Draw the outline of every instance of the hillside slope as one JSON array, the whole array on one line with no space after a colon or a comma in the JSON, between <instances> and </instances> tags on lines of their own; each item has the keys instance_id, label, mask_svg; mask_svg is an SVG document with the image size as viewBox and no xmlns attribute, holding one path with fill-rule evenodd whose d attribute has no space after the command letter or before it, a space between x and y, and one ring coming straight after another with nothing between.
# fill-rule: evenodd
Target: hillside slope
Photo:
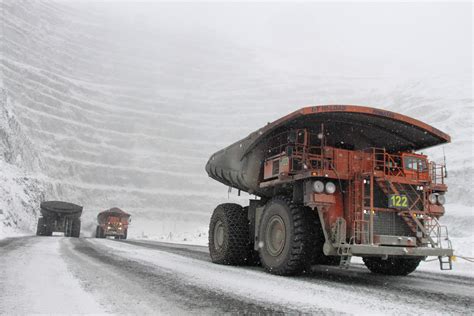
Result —
<instances>
[{"instance_id":1,"label":"hillside slope","mask_svg":"<svg viewBox=\"0 0 474 316\"><path fill-rule=\"evenodd\" d=\"M472 73L448 75L437 73L417 77L345 74L342 68L332 73L319 73L309 66L292 69L281 66L274 50L259 43L229 37L218 26L171 23L179 9L150 7L149 14L139 4L121 8L98 4L4 0L1 4L2 11L1 54L0 69L6 98L14 102L9 111L15 118L15 127L6 127L16 140L9 148L9 158L2 162L3 177L10 172L17 178L26 173L30 182L21 184L28 196L14 198L18 206L3 207L30 224L21 227L28 230L34 227L35 211L41 198L67 200L84 206L84 228L92 233L96 212L117 205L133 214L132 236L165 234L181 232L202 233L216 204L227 201L227 188L209 179L203 168L210 154L271 121L306 104L359 104L380 107L412 116L451 134L453 142L445 147L449 171L449 201L456 201L456 206L448 206L447 223L473 223L472 215L473 139ZM443 159L442 147L427 151L437 160ZM472 241L472 234L463 229L459 237ZM6 183L2 197L14 195ZM0 119L5 125L10 114L5 114ZM243 201L232 195L231 200Z\"/></svg>"}]
</instances>

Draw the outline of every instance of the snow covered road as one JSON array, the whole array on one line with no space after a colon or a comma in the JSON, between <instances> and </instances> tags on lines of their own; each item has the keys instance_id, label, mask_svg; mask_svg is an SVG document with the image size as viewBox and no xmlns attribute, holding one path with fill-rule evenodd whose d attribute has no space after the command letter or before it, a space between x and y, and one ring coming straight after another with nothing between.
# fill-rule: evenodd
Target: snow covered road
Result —
<instances>
[{"instance_id":1,"label":"snow covered road","mask_svg":"<svg viewBox=\"0 0 474 316\"><path fill-rule=\"evenodd\" d=\"M58 237L24 237L0 241L0 314L51 313L178 314L198 313L203 314L280 312L284 313L301 312L328 314L340 313L357 314L469 314L473 312L474 282L473 277L420 271L405 278L371 275L363 266L356 264L348 270L342 270L336 267L316 267L311 274L292 278L269 275L259 267L234 267L215 265L210 262L206 247L133 240L122 242L111 240L81 238L77 239Z\"/></svg>"}]
</instances>

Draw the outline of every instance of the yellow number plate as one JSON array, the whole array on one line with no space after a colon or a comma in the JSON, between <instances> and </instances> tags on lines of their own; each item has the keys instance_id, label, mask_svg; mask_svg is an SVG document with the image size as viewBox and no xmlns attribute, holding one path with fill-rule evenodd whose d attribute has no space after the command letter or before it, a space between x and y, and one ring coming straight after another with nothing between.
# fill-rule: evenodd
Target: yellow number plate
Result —
<instances>
[{"instance_id":1,"label":"yellow number plate","mask_svg":"<svg viewBox=\"0 0 474 316\"><path fill-rule=\"evenodd\" d=\"M393 194L395 195L389 195L389 199L388 204L389 208L408 208L408 199L406 195L399 195Z\"/></svg>"}]
</instances>

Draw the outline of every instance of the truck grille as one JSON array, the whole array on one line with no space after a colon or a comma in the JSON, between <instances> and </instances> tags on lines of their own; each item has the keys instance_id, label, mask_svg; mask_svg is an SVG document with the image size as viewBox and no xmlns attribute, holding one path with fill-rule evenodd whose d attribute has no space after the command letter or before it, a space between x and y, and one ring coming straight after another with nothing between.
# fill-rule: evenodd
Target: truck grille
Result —
<instances>
[{"instance_id":1,"label":"truck grille","mask_svg":"<svg viewBox=\"0 0 474 316\"><path fill-rule=\"evenodd\" d=\"M402 218L396 212L376 211L374 215L374 234L379 235L404 236L414 237L416 235L410 228ZM369 214L365 214L364 217L368 221L370 216Z\"/></svg>"}]
</instances>

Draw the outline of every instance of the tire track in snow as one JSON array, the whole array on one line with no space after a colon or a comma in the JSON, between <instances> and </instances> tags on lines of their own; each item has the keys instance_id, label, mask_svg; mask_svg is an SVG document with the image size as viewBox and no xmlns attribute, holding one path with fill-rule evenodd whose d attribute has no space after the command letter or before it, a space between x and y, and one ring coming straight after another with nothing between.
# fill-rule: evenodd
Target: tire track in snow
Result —
<instances>
[{"instance_id":1,"label":"tire track in snow","mask_svg":"<svg viewBox=\"0 0 474 316\"><path fill-rule=\"evenodd\" d=\"M66 264L60 254L60 241L65 238L55 237L38 237L33 237L14 238L1 244L0 249L0 315L54 314L96 314L104 312L91 295L82 288L77 280L69 272Z\"/></svg>"},{"instance_id":2,"label":"tire track in snow","mask_svg":"<svg viewBox=\"0 0 474 316\"><path fill-rule=\"evenodd\" d=\"M118 256L137 261L143 264L173 271L182 278L186 278L200 287L207 288L229 294L234 297L247 298L251 292L251 298L260 304L290 307L301 312L325 314L344 313L354 314L371 313L379 313L398 314L402 312L406 313L421 314L425 309L420 299L414 304L399 304L397 294L381 292L377 289L367 290L344 282L340 283L322 280L314 283L306 282L304 276L296 277L281 277L268 274L258 267L236 267L210 264L209 259L200 255L203 260L193 258L170 252L170 247L174 251L181 251L175 248L185 245L175 245L168 247L168 251L156 249L152 250L150 246L138 247L122 242L95 239L90 241L95 247L115 252ZM199 247L192 246L199 253Z\"/></svg>"},{"instance_id":3,"label":"tire track in snow","mask_svg":"<svg viewBox=\"0 0 474 316\"><path fill-rule=\"evenodd\" d=\"M211 260L208 252L208 248L204 246L198 246L175 244L169 243L153 242L133 240L121 240L117 242L121 242L133 245L147 248L152 249L160 250L200 260L210 262Z\"/></svg>"},{"instance_id":4,"label":"tire track in snow","mask_svg":"<svg viewBox=\"0 0 474 316\"><path fill-rule=\"evenodd\" d=\"M423 304L429 304L431 310L446 313L465 313L472 309L474 294L473 288L474 282L473 278L460 276L418 271L406 277L387 276L372 274L361 264L353 264L349 270L342 269L332 266L315 266L310 274L298 277L302 282L314 284L321 284L321 282L328 282L335 286L343 286L350 285L354 290L363 292L367 296L377 296L381 295L387 298L393 296L394 300L399 300L405 304L417 306L422 303L419 299L423 298ZM172 253L203 261L210 262L207 247L149 241L127 240L122 242L138 246Z\"/></svg>"},{"instance_id":5,"label":"tire track in snow","mask_svg":"<svg viewBox=\"0 0 474 316\"><path fill-rule=\"evenodd\" d=\"M109 306L111 312L118 313L148 314L152 313L167 314L196 312L204 314L240 313L257 314L280 314L297 312L283 307L267 306L235 298L215 290L199 287L185 280L171 271L157 267L148 266L134 260L115 255L113 251L106 251L84 239L69 239L62 242L62 251L69 262L70 269L77 278L81 279L84 287L102 298L102 302L113 302Z\"/></svg>"}]
</instances>

